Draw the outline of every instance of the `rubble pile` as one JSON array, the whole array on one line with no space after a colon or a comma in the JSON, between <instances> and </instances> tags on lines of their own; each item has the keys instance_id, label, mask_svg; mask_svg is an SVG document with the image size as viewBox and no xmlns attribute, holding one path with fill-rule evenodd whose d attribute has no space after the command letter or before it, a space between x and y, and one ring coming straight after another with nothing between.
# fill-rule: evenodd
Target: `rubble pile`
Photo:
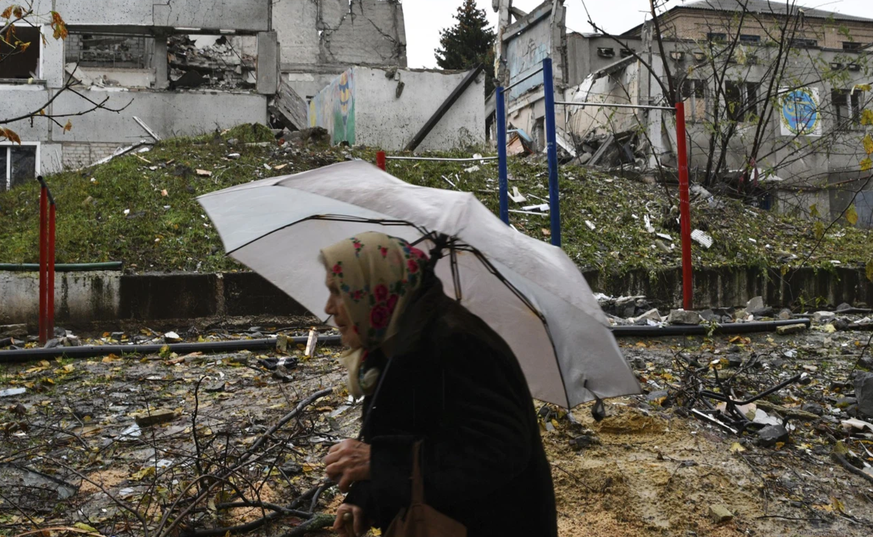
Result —
<instances>
[{"instance_id":1,"label":"rubble pile","mask_svg":"<svg viewBox=\"0 0 873 537\"><path fill-rule=\"evenodd\" d=\"M332 443L357 433L361 405L343 393L344 372L335 358L340 348L284 345L268 351L176 354L168 347L156 354L49 360L5 366L0 389L0 424L6 439L0 451L0 484L5 496L0 515L14 534L46 527L90 527L105 535L143 534L142 525L191 535L278 534L308 525L313 530L328 524L341 494L323 479L322 458ZM776 535L788 528L808 535L824 529L834 535L869 535L871 491L873 444L869 336L853 329L831 331L827 327L844 316L857 325L863 312L813 318L811 329L792 335L765 334L620 340L623 351L644 387L644 395L607 400L604 413L593 419L589 405L571 411L535 402L555 482L562 536ZM218 326L155 331L147 328L79 335L58 329L56 345L203 342L288 337L312 333L308 325L285 327L261 325L240 329ZM635 314L649 306L642 297L612 301L614 311ZM17 345L36 346L23 326L3 327Z\"/></svg>"}]
</instances>

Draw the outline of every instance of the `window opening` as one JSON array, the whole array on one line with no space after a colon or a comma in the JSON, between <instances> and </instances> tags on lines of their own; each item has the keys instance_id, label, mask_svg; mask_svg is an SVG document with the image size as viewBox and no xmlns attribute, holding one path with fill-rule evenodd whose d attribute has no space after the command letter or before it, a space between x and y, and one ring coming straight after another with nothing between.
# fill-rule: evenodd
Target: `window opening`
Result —
<instances>
[{"instance_id":1,"label":"window opening","mask_svg":"<svg viewBox=\"0 0 873 537\"><path fill-rule=\"evenodd\" d=\"M39 65L40 61L41 35L39 27L23 26L12 26L4 36L4 40L0 40L0 79L22 79L39 78Z\"/></svg>"},{"instance_id":2,"label":"window opening","mask_svg":"<svg viewBox=\"0 0 873 537\"><path fill-rule=\"evenodd\" d=\"M0 146L0 172L3 179L0 183L4 191L23 184L26 182L35 178L37 174L37 145L9 145L7 146Z\"/></svg>"}]
</instances>

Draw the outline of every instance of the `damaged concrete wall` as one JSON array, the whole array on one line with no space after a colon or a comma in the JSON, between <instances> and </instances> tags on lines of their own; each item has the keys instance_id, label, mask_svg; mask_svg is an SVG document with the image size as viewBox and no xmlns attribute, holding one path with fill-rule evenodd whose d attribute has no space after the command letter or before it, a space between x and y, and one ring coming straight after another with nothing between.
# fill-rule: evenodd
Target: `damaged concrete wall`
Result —
<instances>
[{"instance_id":1,"label":"damaged concrete wall","mask_svg":"<svg viewBox=\"0 0 873 537\"><path fill-rule=\"evenodd\" d=\"M39 14L53 9L61 14L69 26L119 26L142 27L195 28L207 30L233 29L238 31L257 32L270 30L270 0L114 0L110 3L91 0L40 0Z\"/></svg>"},{"instance_id":2,"label":"damaged concrete wall","mask_svg":"<svg viewBox=\"0 0 873 537\"><path fill-rule=\"evenodd\" d=\"M543 59L549 57L553 58L553 78L559 85L564 82L563 71L563 59L566 53L565 19L566 13L562 0L557 1L547 0L528 14L505 29L503 33L503 42L506 65L508 70L510 84L516 83L541 67ZM521 83L506 93L507 100L511 101L526 93L542 85L542 76L535 76Z\"/></svg>"},{"instance_id":3,"label":"damaged concrete wall","mask_svg":"<svg viewBox=\"0 0 873 537\"><path fill-rule=\"evenodd\" d=\"M276 0L273 6L274 27L278 33L281 46L281 69L292 88L302 96L313 96L351 65L406 67L406 39L402 5L396 0Z\"/></svg>"},{"instance_id":4,"label":"damaged concrete wall","mask_svg":"<svg viewBox=\"0 0 873 537\"><path fill-rule=\"evenodd\" d=\"M38 163L35 173L59 172L63 166L83 166L114 152L115 148L151 138L133 117L141 119L161 137L199 134L244 123L267 123L267 102L278 86L278 47L275 34L271 32L270 0L196 2L188 0L106 1L84 0L36 0L34 8L39 15L28 21L40 28L42 36L35 81L16 80L0 85L1 116L13 117L44 108L47 114L70 120L73 128L69 132L44 118L37 117L7 125L19 134L24 144L36 147ZM214 28L215 35L210 49L172 49L175 60L168 63L167 37L182 32L207 32ZM52 9L62 13L70 28L70 41L53 39L47 15ZM170 75L170 68L189 74L196 71L203 88L233 91L178 91L183 85ZM261 56L259 64L234 50L230 42L248 39ZM90 65L76 71L77 89L59 94L67 81L66 59L71 72L80 60ZM93 107L94 102L119 111L95 110L78 116ZM239 81L248 82L253 92L238 92ZM219 30L238 32L233 38L219 35Z\"/></svg>"},{"instance_id":5,"label":"damaged concrete wall","mask_svg":"<svg viewBox=\"0 0 873 537\"><path fill-rule=\"evenodd\" d=\"M392 151L401 150L422 127L443 102L465 77L467 73L451 73L436 71L356 67L345 71L311 101L309 117L311 126L320 126L329 130L333 142L376 147ZM430 151L482 146L485 140L484 97L484 76L480 75L436 125L416 151Z\"/></svg>"}]
</instances>

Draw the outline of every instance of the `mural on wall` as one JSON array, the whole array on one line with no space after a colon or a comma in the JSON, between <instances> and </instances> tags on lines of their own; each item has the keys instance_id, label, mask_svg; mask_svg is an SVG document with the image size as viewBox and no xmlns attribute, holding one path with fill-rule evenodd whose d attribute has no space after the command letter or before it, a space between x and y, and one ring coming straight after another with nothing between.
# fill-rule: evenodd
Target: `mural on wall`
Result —
<instances>
[{"instance_id":1,"label":"mural on wall","mask_svg":"<svg viewBox=\"0 0 873 537\"><path fill-rule=\"evenodd\" d=\"M330 135L333 145L345 142L351 145L355 145L355 96L354 73L353 69L349 69L336 78L310 101L309 118L310 127L320 126L326 129Z\"/></svg>"},{"instance_id":2,"label":"mural on wall","mask_svg":"<svg viewBox=\"0 0 873 537\"><path fill-rule=\"evenodd\" d=\"M821 113L819 109L819 102L818 91L813 88L803 88L791 90L786 88L781 91L782 95L780 113L781 132L782 136L822 136L822 126Z\"/></svg>"}]
</instances>

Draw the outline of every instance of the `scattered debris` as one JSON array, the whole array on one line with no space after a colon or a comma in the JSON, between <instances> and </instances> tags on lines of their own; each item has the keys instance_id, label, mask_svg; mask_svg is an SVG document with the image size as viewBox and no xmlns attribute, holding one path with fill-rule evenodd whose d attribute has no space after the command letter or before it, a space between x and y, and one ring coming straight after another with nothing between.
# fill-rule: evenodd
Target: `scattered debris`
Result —
<instances>
[{"instance_id":1,"label":"scattered debris","mask_svg":"<svg viewBox=\"0 0 873 537\"><path fill-rule=\"evenodd\" d=\"M806 324L793 324L789 325L777 326L777 333L780 335L790 335L799 333L804 331L808 328Z\"/></svg>"},{"instance_id":2,"label":"scattered debris","mask_svg":"<svg viewBox=\"0 0 873 537\"><path fill-rule=\"evenodd\" d=\"M696 242L708 249L713 245L713 238L708 234L698 229L694 229L691 234L691 238Z\"/></svg>"}]
</instances>

